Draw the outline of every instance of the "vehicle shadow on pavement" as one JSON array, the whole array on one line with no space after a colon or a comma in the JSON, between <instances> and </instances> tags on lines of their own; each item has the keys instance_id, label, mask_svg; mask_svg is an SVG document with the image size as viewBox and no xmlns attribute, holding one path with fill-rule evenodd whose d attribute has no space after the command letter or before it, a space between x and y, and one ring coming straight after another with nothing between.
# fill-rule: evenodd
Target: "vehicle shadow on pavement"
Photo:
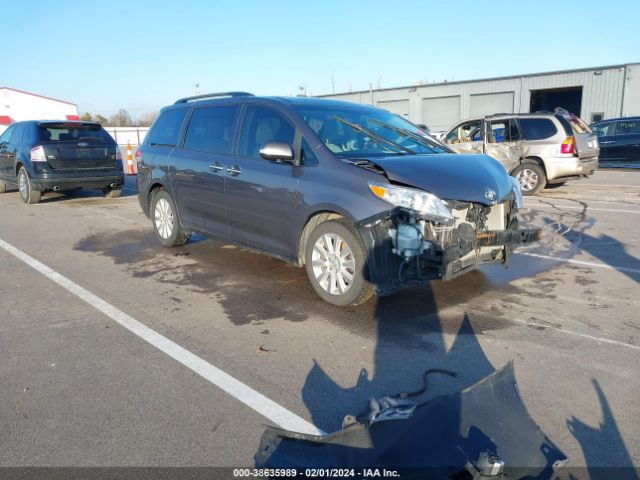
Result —
<instances>
[{"instance_id":1,"label":"vehicle shadow on pavement","mask_svg":"<svg viewBox=\"0 0 640 480\"><path fill-rule=\"evenodd\" d=\"M600 385L597 380L592 379L592 383L595 389L600 404L602 420L598 426L593 427L573 417L567 421L568 428L579 444L584 454L588 474L591 480L608 480L613 478L621 480L636 480L640 478L622 438L608 401Z\"/></svg>"},{"instance_id":2,"label":"vehicle shadow on pavement","mask_svg":"<svg viewBox=\"0 0 640 480\"><path fill-rule=\"evenodd\" d=\"M583 232L581 249L636 282L640 284L640 260L627 252L624 244L614 237L605 234L598 237L588 235Z\"/></svg>"}]
</instances>

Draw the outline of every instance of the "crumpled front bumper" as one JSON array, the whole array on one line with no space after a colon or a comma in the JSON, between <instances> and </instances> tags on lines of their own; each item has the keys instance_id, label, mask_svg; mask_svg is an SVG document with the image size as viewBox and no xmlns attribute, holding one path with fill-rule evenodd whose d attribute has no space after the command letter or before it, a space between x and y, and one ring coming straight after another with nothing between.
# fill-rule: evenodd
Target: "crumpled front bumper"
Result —
<instances>
[{"instance_id":1,"label":"crumpled front bumper","mask_svg":"<svg viewBox=\"0 0 640 480\"><path fill-rule=\"evenodd\" d=\"M540 240L541 229L519 228L514 199L508 198L501 203L491 206L466 202L450 202L455 219L450 226L437 224L409 210L397 208L364 220L356 224L368 251L367 278L376 288L380 294L391 293L403 285L423 282L435 279L450 279L489 263L506 263L516 246ZM415 240L413 249L402 248L403 240L398 238L402 230L422 235L419 241Z\"/></svg>"}]
</instances>

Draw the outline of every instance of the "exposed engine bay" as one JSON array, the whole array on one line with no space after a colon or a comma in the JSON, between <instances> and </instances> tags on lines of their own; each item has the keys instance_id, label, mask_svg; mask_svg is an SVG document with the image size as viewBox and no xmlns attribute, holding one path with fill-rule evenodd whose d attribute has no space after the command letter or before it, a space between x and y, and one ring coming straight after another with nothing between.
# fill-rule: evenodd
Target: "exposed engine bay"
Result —
<instances>
[{"instance_id":1,"label":"exposed engine bay","mask_svg":"<svg viewBox=\"0 0 640 480\"><path fill-rule=\"evenodd\" d=\"M453 220L447 223L436 222L412 210L397 208L359 222L357 226L368 250L368 278L381 294L390 293L403 285L423 282L434 279L449 279L473 269L484 263L506 263L516 245L540 240L540 229L519 229L515 195L508 195L502 202L491 206L477 203L446 200L453 214Z\"/></svg>"}]
</instances>

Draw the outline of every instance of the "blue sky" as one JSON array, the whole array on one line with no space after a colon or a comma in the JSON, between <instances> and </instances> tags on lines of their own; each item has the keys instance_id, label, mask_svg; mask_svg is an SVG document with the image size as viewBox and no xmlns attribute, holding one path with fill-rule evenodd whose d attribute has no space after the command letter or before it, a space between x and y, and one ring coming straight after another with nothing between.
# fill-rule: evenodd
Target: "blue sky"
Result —
<instances>
[{"instance_id":1,"label":"blue sky","mask_svg":"<svg viewBox=\"0 0 640 480\"><path fill-rule=\"evenodd\" d=\"M386 87L407 85L422 81L458 80L625 63L640 61L640 1L532 1L455 2L419 0L372 1L326 0L205 1L185 0L129 1L111 0L106 2L59 0L52 2L32 0L4 1L1 12L4 43L0 49L0 84L76 102L81 112L110 114L124 107L137 116L159 108L179 97L193 94L197 82L202 92L245 90L262 95L294 95L304 83L311 94L331 93L333 76L336 92L367 89L370 82Z\"/></svg>"}]
</instances>

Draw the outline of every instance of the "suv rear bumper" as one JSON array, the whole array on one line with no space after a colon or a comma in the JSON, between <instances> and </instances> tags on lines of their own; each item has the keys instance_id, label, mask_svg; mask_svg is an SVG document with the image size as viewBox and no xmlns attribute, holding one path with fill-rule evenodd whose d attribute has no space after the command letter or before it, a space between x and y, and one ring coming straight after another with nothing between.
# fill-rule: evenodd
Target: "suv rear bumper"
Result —
<instances>
[{"instance_id":1,"label":"suv rear bumper","mask_svg":"<svg viewBox=\"0 0 640 480\"><path fill-rule=\"evenodd\" d=\"M552 180L565 177L574 177L587 175L591 175L598 168L598 157L594 157L586 159L582 159L574 156L561 157L545 157L545 167L548 180Z\"/></svg>"},{"instance_id":2,"label":"suv rear bumper","mask_svg":"<svg viewBox=\"0 0 640 480\"><path fill-rule=\"evenodd\" d=\"M82 176L76 172L72 174L59 174L48 176L37 176L30 179L34 189L41 191L46 190L66 190L78 188L91 188L100 189L108 187L119 188L124 184L124 172L111 171L98 174L95 173L90 176Z\"/></svg>"}]
</instances>

